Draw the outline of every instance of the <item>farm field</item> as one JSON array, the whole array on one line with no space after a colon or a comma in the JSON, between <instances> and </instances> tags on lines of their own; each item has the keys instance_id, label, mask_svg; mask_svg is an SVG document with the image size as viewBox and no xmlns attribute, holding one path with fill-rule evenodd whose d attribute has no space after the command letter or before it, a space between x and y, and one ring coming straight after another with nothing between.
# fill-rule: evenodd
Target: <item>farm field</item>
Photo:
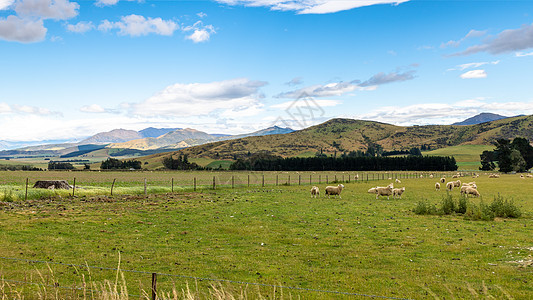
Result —
<instances>
[{"instance_id":1,"label":"farm field","mask_svg":"<svg viewBox=\"0 0 533 300\"><path fill-rule=\"evenodd\" d=\"M529 195L533 186L533 178L520 179L518 175L504 175L497 179L463 177L462 181L476 181L482 197L468 199L473 203L490 203L497 194L513 201L523 211L520 218L489 221L468 221L462 215L430 216L413 214L412 210L421 199L439 205L446 191L434 191L435 178L404 178L406 174L394 174L402 180L394 186L407 188L401 199L378 198L366 191L373 186L390 184L390 179L346 183L341 198L310 198L308 183L272 186L250 186L242 183L232 190L230 185L212 190L207 185L195 193L189 188L170 193L162 190L160 194L100 196L89 195L74 197L56 195L51 198L0 202L0 240L0 277L11 287L3 292L35 293L38 286L13 283L30 281L53 286L47 288L52 299L56 292L74 296L77 291L68 288L82 285L84 281L101 282L105 279L115 282L119 263L131 300L150 291L151 272L159 273L158 286L159 291L186 290L188 285L201 296L209 299L209 286L220 282L205 279L226 279L220 286L237 296L244 290L250 299L256 299L258 294L271 298L336 299L353 299L357 294L414 299L441 298L473 299L493 297L497 299L529 299L533 296L533 201ZM28 177L41 179L43 173L56 180L75 175L81 184L97 187L120 176L124 189L135 188L147 178L148 182L167 184L170 176L188 181L195 176L209 182L213 175L246 178L249 173L151 172L1 172L1 188L15 186ZM275 175L297 177L295 173L270 173L266 176L270 185ZM323 178L327 175L331 181L335 173L316 173ZM451 195L458 200L460 191L452 190ZM323 194L326 183L318 184ZM269 285L299 288L275 288ZM110 269L88 268L83 265Z\"/></svg>"},{"instance_id":2,"label":"farm field","mask_svg":"<svg viewBox=\"0 0 533 300\"><path fill-rule=\"evenodd\" d=\"M457 165L459 170L470 170L477 171L481 166L480 159L480 155L484 150L490 151L494 150L495 146L481 145L461 145L457 146L454 146L442 148L436 150L428 151L423 152L423 155L438 156L452 156L456 159Z\"/></svg>"}]
</instances>

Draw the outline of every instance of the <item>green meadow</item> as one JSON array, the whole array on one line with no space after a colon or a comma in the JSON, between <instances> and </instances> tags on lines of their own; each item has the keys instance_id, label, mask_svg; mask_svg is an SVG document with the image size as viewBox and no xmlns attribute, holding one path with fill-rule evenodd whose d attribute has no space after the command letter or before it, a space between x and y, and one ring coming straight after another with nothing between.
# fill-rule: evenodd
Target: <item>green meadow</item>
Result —
<instances>
[{"instance_id":1,"label":"green meadow","mask_svg":"<svg viewBox=\"0 0 533 300\"><path fill-rule=\"evenodd\" d=\"M490 151L494 150L494 146L482 145L460 145L458 146L454 146L442 148L436 150L428 151L423 152L423 155L438 156L453 156L456 160L459 170L479 170L479 167L481 167L480 160L480 155L484 150Z\"/></svg>"},{"instance_id":2,"label":"green meadow","mask_svg":"<svg viewBox=\"0 0 533 300\"><path fill-rule=\"evenodd\" d=\"M188 172L161 173L75 172L49 173L50 178L76 176L82 187L104 189L104 184L120 177L122 192L115 195L82 193L74 197L58 194L28 200L0 197L0 293L6 298L33 298L37 293L53 299L90 298L90 288L72 289L85 286L102 286L108 280L120 286L127 299L149 298L151 273L159 273L157 281L160 293L178 291L178 298L187 298L185 291L192 289L196 299L211 299L213 287L218 287L236 298L317 299L353 299L362 294L398 298L423 299L528 299L533 297L533 202L530 194L533 189L533 178L520 179L518 175L504 175L497 179L489 179L486 173L477 178L461 177L462 182L476 181L481 198L468 198L471 204L491 203L498 194L521 208L522 216L516 219L497 218L493 221L469 221L459 214L445 215L415 215L412 209L422 200L439 206L447 192L435 191L434 184L441 175L405 178L406 173L387 174L384 180L345 182L341 197L323 197L325 183L317 184L322 192L319 198L310 198L310 184L301 180L309 175L333 180L335 173L298 174L294 173L267 174L267 186L247 186L248 175L261 179L263 174ZM207 183L195 192L190 187L168 192L169 177L189 182L194 175L208 182L214 174L225 174L224 185L212 190ZM387 178L402 177L394 186L407 188L401 199L379 198L366 192L370 187L387 185L392 181ZM48 174L44 172L1 172L1 188L15 190L26 177ZM159 192L145 195L138 186L147 176L150 183L162 185ZM240 179L234 190L227 183L231 175ZM459 190L449 192L455 200L460 199ZM272 181L278 174L278 186ZM288 174L292 179L288 186Z\"/></svg>"}]
</instances>

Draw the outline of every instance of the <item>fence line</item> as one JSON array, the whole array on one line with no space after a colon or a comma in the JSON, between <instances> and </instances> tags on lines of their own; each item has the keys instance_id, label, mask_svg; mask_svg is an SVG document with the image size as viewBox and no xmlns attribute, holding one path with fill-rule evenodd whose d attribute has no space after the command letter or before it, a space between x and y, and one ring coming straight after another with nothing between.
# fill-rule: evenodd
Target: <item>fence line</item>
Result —
<instances>
[{"instance_id":1,"label":"fence line","mask_svg":"<svg viewBox=\"0 0 533 300\"><path fill-rule=\"evenodd\" d=\"M5 257L0 257L0 259L15 261L21 261L31 263L41 263L61 265L72 267L87 268L127 272L131 273L146 274L154 274L171 277L190 279L202 281L209 281L230 283L234 284L249 285L265 287L285 289L304 291L312 292L333 294L363 297L385 299L408 300L408 298L404 298L384 296L359 293L336 291L316 289L287 286L269 284L257 283L233 280L202 277L198 277L194 276L152 272L114 268L93 266L85 265L71 264L56 262L17 258ZM9 281L5 279L0 279L0 280ZM59 286L52 285L52 287L57 287ZM20 283L29 283L21 281ZM10 282L16 282L15 280ZM62 288L68 288L67 286ZM134 296L133 294L128 296Z\"/></svg>"}]
</instances>

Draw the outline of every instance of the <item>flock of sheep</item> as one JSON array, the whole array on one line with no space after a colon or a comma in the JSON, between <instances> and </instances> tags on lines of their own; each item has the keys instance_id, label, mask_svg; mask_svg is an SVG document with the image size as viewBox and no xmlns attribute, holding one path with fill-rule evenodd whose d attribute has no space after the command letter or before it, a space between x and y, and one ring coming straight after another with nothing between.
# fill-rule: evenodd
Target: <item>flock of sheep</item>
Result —
<instances>
[{"instance_id":1,"label":"flock of sheep","mask_svg":"<svg viewBox=\"0 0 533 300\"><path fill-rule=\"evenodd\" d=\"M441 181L435 183L435 190L439 191L441 187L441 184L445 184L446 190L451 191L455 188L459 188L461 195L479 197L480 195L475 182L463 183L459 179L452 181L448 181L446 184L446 179L444 175L440 180ZM391 195L393 198L400 198L405 191L405 187L399 188L394 188L393 183L390 183L387 187L373 187L368 190L368 193L375 194L377 199L381 196L386 196L388 200ZM340 195L344 187L343 183L336 186L327 186L325 189L325 195L329 196L333 195L335 196ZM319 196L320 192L319 188L316 186L311 187L311 197L315 197ZM499 178L499 175L490 173L489 178ZM452 175L452 180L461 177L461 174ZM401 183L400 179L396 179L396 183ZM474 174L473 179L480 175ZM527 175L527 177L533 177L533 175ZM433 178L433 174L428 177ZM522 174L520 178L525 178Z\"/></svg>"}]
</instances>

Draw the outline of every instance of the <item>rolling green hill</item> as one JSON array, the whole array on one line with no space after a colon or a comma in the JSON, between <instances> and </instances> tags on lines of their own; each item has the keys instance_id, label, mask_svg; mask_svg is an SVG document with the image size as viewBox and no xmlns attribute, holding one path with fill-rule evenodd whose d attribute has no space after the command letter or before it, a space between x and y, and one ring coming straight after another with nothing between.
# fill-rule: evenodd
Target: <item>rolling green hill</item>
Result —
<instances>
[{"instance_id":1,"label":"rolling green hill","mask_svg":"<svg viewBox=\"0 0 533 300\"><path fill-rule=\"evenodd\" d=\"M333 119L321 124L288 134L250 137L227 141L216 142L188 148L179 151L152 155L142 159L153 165L159 165L162 160L170 155L186 154L191 158L213 160L231 160L260 152L265 152L285 157L304 156L309 156L321 151L326 154L336 154L357 150L366 150L370 144L380 144L384 150L405 150L423 145L427 145L434 150L463 145L478 145L491 146L494 141L500 138L506 138L511 139L518 136L533 140L533 115L504 119L480 124L463 126L445 125L414 126L406 127L370 121L346 119ZM478 161L480 152L488 149L484 147L474 148L457 148L465 150L465 161ZM453 147L449 155L458 155L461 153L454 153Z\"/></svg>"}]
</instances>

